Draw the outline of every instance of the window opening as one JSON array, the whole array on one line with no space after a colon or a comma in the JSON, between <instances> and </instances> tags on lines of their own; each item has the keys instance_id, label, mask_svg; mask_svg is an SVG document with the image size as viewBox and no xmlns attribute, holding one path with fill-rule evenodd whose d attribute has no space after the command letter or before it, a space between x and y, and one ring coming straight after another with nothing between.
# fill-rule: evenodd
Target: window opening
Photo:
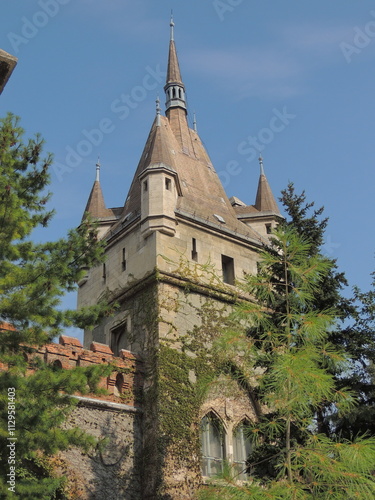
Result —
<instances>
[{"instance_id":1,"label":"window opening","mask_svg":"<svg viewBox=\"0 0 375 500\"><path fill-rule=\"evenodd\" d=\"M266 234L271 234L272 230L272 228L271 224L266 224Z\"/></svg>"},{"instance_id":2,"label":"window opening","mask_svg":"<svg viewBox=\"0 0 375 500\"><path fill-rule=\"evenodd\" d=\"M165 188L168 190L172 189L171 188L171 179L167 177L165 179Z\"/></svg>"},{"instance_id":3,"label":"window opening","mask_svg":"<svg viewBox=\"0 0 375 500\"><path fill-rule=\"evenodd\" d=\"M223 468L223 462L225 457L224 446L224 437L225 435L223 425L213 413L208 413L201 421L200 429L201 433L202 465L202 475L206 477L212 477L222 472Z\"/></svg>"},{"instance_id":4,"label":"window opening","mask_svg":"<svg viewBox=\"0 0 375 500\"><path fill-rule=\"evenodd\" d=\"M144 192L147 192L148 190L148 183L146 179L143 183L143 188Z\"/></svg>"},{"instance_id":5,"label":"window opening","mask_svg":"<svg viewBox=\"0 0 375 500\"><path fill-rule=\"evenodd\" d=\"M102 270L102 276L105 284L106 281L107 275L106 265L107 264L103 263Z\"/></svg>"},{"instance_id":6,"label":"window opening","mask_svg":"<svg viewBox=\"0 0 375 500\"><path fill-rule=\"evenodd\" d=\"M127 266L126 259L126 250L124 247L122 250L122 271L125 271L126 269L126 264Z\"/></svg>"},{"instance_id":7,"label":"window opening","mask_svg":"<svg viewBox=\"0 0 375 500\"><path fill-rule=\"evenodd\" d=\"M192 260L197 261L198 261L198 256L196 244L196 239L194 238L192 238Z\"/></svg>"},{"instance_id":8,"label":"window opening","mask_svg":"<svg viewBox=\"0 0 375 500\"><path fill-rule=\"evenodd\" d=\"M116 396L120 396L122 394L123 390L124 382L124 378L122 374L120 373L118 373L116 377L115 388L114 392Z\"/></svg>"},{"instance_id":9,"label":"window opening","mask_svg":"<svg viewBox=\"0 0 375 500\"><path fill-rule=\"evenodd\" d=\"M228 284L233 285L235 284L234 261L234 259L230 257L223 255L222 256L222 265L223 281Z\"/></svg>"},{"instance_id":10,"label":"window opening","mask_svg":"<svg viewBox=\"0 0 375 500\"><path fill-rule=\"evenodd\" d=\"M127 322L124 322L111 330L111 342L110 346L115 356L119 356L122 349L127 350L131 350L131 344L129 340L129 333L127 329Z\"/></svg>"}]
</instances>

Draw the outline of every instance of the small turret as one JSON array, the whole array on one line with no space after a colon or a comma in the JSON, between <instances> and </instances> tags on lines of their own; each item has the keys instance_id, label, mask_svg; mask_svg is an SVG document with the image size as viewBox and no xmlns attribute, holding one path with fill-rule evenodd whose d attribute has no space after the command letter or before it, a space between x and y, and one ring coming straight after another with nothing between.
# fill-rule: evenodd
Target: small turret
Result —
<instances>
[{"instance_id":1,"label":"small turret","mask_svg":"<svg viewBox=\"0 0 375 500\"><path fill-rule=\"evenodd\" d=\"M103 236L116 219L114 215L113 209L107 209L106 207L102 190L100 183L100 160L99 157L96 166L96 174L94 183L90 193L82 219L83 222L88 217L97 221L98 223L98 234L99 238Z\"/></svg>"}]
</instances>

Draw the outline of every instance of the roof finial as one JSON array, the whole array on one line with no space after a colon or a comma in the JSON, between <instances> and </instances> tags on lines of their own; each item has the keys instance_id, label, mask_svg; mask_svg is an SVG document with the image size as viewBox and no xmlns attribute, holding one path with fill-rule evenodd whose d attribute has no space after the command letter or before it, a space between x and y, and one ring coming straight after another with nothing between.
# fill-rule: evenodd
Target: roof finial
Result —
<instances>
[{"instance_id":1,"label":"roof finial","mask_svg":"<svg viewBox=\"0 0 375 500\"><path fill-rule=\"evenodd\" d=\"M171 20L169 24L169 25L171 28L171 42L175 41L174 40L174 29L173 14L173 10L171 10Z\"/></svg>"},{"instance_id":2,"label":"roof finial","mask_svg":"<svg viewBox=\"0 0 375 500\"><path fill-rule=\"evenodd\" d=\"M196 118L196 114L194 111L193 116L193 129L196 133L197 131L197 125Z\"/></svg>"},{"instance_id":3,"label":"roof finial","mask_svg":"<svg viewBox=\"0 0 375 500\"><path fill-rule=\"evenodd\" d=\"M99 183L100 177L100 156L98 156L98 159L96 165L96 181L98 181Z\"/></svg>"},{"instance_id":4,"label":"roof finial","mask_svg":"<svg viewBox=\"0 0 375 500\"><path fill-rule=\"evenodd\" d=\"M174 41L174 27L175 25L173 19L173 10L171 10L170 27L171 28L170 33L170 40L173 41Z\"/></svg>"},{"instance_id":5,"label":"roof finial","mask_svg":"<svg viewBox=\"0 0 375 500\"><path fill-rule=\"evenodd\" d=\"M161 114L160 101L159 96L157 96L156 103L156 125L159 126L160 126L160 112Z\"/></svg>"},{"instance_id":6,"label":"roof finial","mask_svg":"<svg viewBox=\"0 0 375 500\"><path fill-rule=\"evenodd\" d=\"M265 175L264 173L263 158L261 154L261 152L259 157L260 171L260 175Z\"/></svg>"}]
</instances>

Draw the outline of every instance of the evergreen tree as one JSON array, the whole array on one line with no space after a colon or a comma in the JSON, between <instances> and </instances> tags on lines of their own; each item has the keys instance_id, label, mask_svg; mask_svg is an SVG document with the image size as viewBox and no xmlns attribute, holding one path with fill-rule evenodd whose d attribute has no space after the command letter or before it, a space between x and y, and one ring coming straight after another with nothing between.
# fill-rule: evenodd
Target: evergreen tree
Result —
<instances>
[{"instance_id":1,"label":"evergreen tree","mask_svg":"<svg viewBox=\"0 0 375 500\"><path fill-rule=\"evenodd\" d=\"M349 384L356 392L359 403L349 414L339 418L335 415L333 420L336 433L348 438L353 435L366 432L375 435L375 273L373 273L372 289L363 293L358 286L354 287L353 305L355 303L355 310L351 324L343 330L337 341L343 343L352 358L351 370L343 376L340 382Z\"/></svg>"},{"instance_id":2,"label":"evergreen tree","mask_svg":"<svg viewBox=\"0 0 375 500\"><path fill-rule=\"evenodd\" d=\"M325 432L328 436L339 433L347 438L369 430L373 435L375 428L371 423L372 419L375 393L373 368L375 360L374 297L374 292L363 293L355 286L352 298L345 298L342 293L348 286L344 273L338 271L336 260L330 259L331 265L329 270L321 282L321 286L314 292L314 298L312 306L318 309L334 308L339 321L328 333L331 343L342 348L350 359L350 365L345 367L345 371L340 370L334 373L339 387L349 387L355 392L358 402L356 408L348 415L339 419L332 406L322 406L317 410L319 432ZM292 182L282 192L281 201L289 217L284 223L289 226L294 227L300 235L310 239L312 254L323 253L325 233L329 218L322 218L324 208L314 209L314 203L306 201L305 191L297 195Z\"/></svg>"},{"instance_id":3,"label":"evergreen tree","mask_svg":"<svg viewBox=\"0 0 375 500\"><path fill-rule=\"evenodd\" d=\"M61 427L75 400L68 396L78 391L87 392L88 386L92 391L107 368L97 367L91 369L57 370L40 362L26 362L36 347L51 341L64 326L73 325L81 327L87 324L95 324L102 315L109 312L105 303L80 311L62 311L59 307L64 292L73 290L87 268L103 260L103 246L97 242L95 229L89 220L82 224L79 229L70 231L67 237L54 242L36 243L30 238L34 229L47 226L54 212L46 209L51 194L47 191L50 178L49 170L52 160L51 156L42 157L43 140L38 136L25 142L17 118L9 115L0 121L0 362L3 369L0 373L0 498L48 499L56 497L62 481L48 472L48 457L72 445L91 446L94 441L78 429L65 430ZM11 488L10 477L11 467L15 467L16 488ZM12 424L15 415L15 432Z\"/></svg>"},{"instance_id":4,"label":"evergreen tree","mask_svg":"<svg viewBox=\"0 0 375 500\"><path fill-rule=\"evenodd\" d=\"M264 499L268 498L287 499L338 499L371 498L375 493L375 483L372 476L375 465L375 439L358 438L354 441L337 441L316 432L316 414L321 405L334 405L341 415L347 412L355 405L352 393L337 387L333 372L339 369L343 370L346 362L345 354L329 342L329 332L335 321L335 311L331 309L317 309L315 294L330 270L332 263L313 250L313 244L299 235L292 227L284 226L277 229L271 246L262 252L257 275L247 276L243 288L255 301L240 303L233 314L241 328L225 332L218 344L218 350L223 359L236 359L243 373L251 374L256 380L257 394L264 410L260 419L251 426L250 435L255 447L255 453L249 457L249 469L253 478L249 485L236 486L235 478L229 466L224 477L226 485L204 490L202 498ZM261 465L257 452L261 448Z\"/></svg>"}]
</instances>

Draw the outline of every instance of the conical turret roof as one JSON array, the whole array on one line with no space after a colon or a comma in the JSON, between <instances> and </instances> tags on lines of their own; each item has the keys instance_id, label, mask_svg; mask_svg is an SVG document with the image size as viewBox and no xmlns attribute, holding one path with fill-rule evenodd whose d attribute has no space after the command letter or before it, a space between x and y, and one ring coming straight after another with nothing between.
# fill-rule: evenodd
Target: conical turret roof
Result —
<instances>
[{"instance_id":1,"label":"conical turret roof","mask_svg":"<svg viewBox=\"0 0 375 500\"><path fill-rule=\"evenodd\" d=\"M271 212L275 214L280 214L280 212L270 186L264 172L263 163L262 157L260 157L260 174L255 204L255 208L261 212Z\"/></svg>"}]
</instances>

